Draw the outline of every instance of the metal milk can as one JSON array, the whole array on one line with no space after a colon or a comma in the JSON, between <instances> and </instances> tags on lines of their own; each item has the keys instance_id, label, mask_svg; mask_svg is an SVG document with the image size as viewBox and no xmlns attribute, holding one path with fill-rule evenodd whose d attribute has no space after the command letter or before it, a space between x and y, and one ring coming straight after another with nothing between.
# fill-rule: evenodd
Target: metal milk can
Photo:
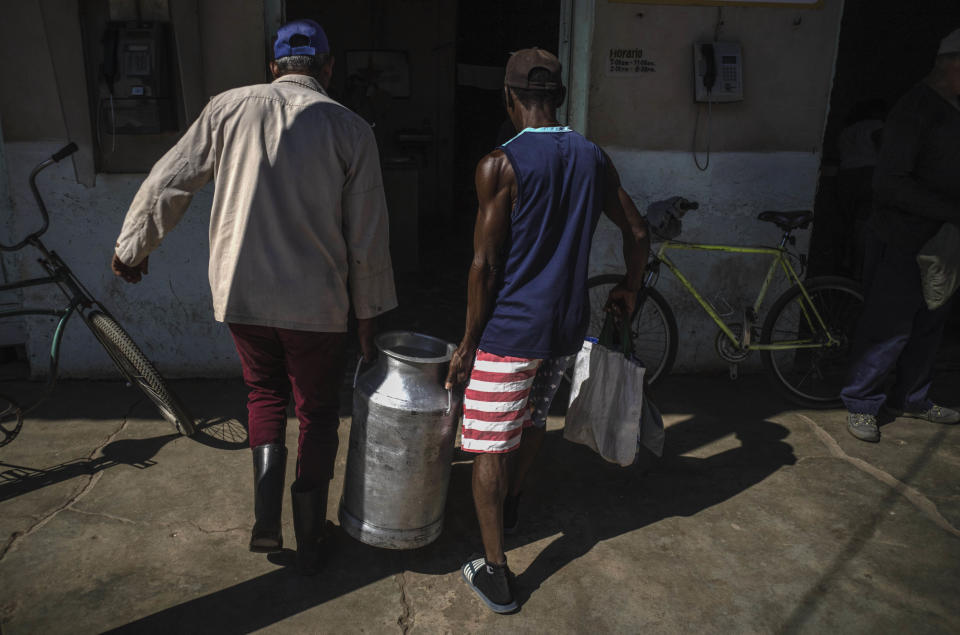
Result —
<instances>
[{"instance_id":1,"label":"metal milk can","mask_svg":"<svg viewBox=\"0 0 960 635\"><path fill-rule=\"evenodd\" d=\"M440 339L408 331L382 333L375 339L380 354L372 367L355 379L352 420L343 494L338 512L341 525L349 535L371 546L395 549L410 549L427 545L436 539L441 531L461 400L443 387L449 362L456 346Z\"/></svg>"}]
</instances>

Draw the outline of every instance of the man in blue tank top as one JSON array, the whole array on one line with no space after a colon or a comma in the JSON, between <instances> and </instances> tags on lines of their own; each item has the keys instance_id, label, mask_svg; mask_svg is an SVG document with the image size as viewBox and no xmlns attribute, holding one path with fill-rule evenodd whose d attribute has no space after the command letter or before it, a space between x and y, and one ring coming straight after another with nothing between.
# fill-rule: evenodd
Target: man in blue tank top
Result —
<instances>
[{"instance_id":1,"label":"man in blue tank top","mask_svg":"<svg viewBox=\"0 0 960 635\"><path fill-rule=\"evenodd\" d=\"M480 160L475 174L479 205L474 242L475 256L469 273L466 333L451 361L446 387L465 385L462 449L476 454L473 469L473 494L486 557L467 562L462 569L464 579L491 609L502 614L516 610L503 544L503 533L517 530L517 504L523 481L544 436L547 413L563 372L581 347L590 316L586 284L591 241L601 212L621 228L627 275L610 293L608 309L622 315L632 315L649 251L646 223L621 185L613 163L599 147L557 121L556 110L565 96L559 60L549 52L534 48L514 52L506 67L504 94L509 118L520 133Z\"/></svg>"}]
</instances>

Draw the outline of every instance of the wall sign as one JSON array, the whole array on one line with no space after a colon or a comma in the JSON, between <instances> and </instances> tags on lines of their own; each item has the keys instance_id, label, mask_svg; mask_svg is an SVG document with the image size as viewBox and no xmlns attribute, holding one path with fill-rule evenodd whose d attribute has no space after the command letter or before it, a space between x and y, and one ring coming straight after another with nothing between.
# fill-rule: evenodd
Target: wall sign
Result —
<instances>
[{"instance_id":1,"label":"wall sign","mask_svg":"<svg viewBox=\"0 0 960 635\"><path fill-rule=\"evenodd\" d=\"M607 0L612 3L660 4L669 5L725 6L768 7L816 8L821 8L825 0Z\"/></svg>"},{"instance_id":2,"label":"wall sign","mask_svg":"<svg viewBox=\"0 0 960 635\"><path fill-rule=\"evenodd\" d=\"M605 73L611 76L637 76L656 72L656 63L644 56L644 49L633 47L612 47L608 49Z\"/></svg>"}]
</instances>

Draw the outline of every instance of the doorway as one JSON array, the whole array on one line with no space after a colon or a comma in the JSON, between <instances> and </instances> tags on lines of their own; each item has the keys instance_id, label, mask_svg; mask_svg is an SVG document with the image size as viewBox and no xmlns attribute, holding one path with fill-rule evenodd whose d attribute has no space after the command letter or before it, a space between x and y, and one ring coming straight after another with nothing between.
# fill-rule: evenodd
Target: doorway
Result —
<instances>
[{"instance_id":1,"label":"doorway","mask_svg":"<svg viewBox=\"0 0 960 635\"><path fill-rule=\"evenodd\" d=\"M313 18L326 29L336 61L330 95L375 125L392 216L392 230L400 244L394 246L397 269L408 272L427 270L437 256L450 256L450 239L472 230L476 201L472 174L478 160L497 145L506 119L501 97L503 70L510 51L535 45L558 52L561 0L492 0L481 3L464 0L287 0L286 19ZM472 241L456 241L456 252L468 251Z\"/></svg>"},{"instance_id":2,"label":"doorway","mask_svg":"<svg viewBox=\"0 0 960 635\"><path fill-rule=\"evenodd\" d=\"M535 45L558 53L561 0L489 0L485 2L437 0L286 0L285 19L312 18L325 27L336 62L329 94L373 124L381 156L387 200L391 218L391 244L400 308L385 316L384 327L415 329L455 342L462 334L466 302L466 276L472 256L472 234L477 205L473 177L478 159L495 148L503 135L513 136L503 125L507 120L501 96L504 67L510 52Z\"/></svg>"},{"instance_id":3,"label":"doorway","mask_svg":"<svg viewBox=\"0 0 960 635\"><path fill-rule=\"evenodd\" d=\"M954 0L930 0L920 3L905 3L899 0L846 0L841 27L834 83L824 141L823 166L815 208L816 218L810 252L810 275L838 274L857 277L859 273L856 237L870 211L871 177L860 179L853 169L843 169L840 139L844 130L862 129L875 120L881 138L883 113L931 70L940 39L960 25L960 5ZM938 360L938 367L960 369L960 302L955 302Z\"/></svg>"},{"instance_id":4,"label":"doorway","mask_svg":"<svg viewBox=\"0 0 960 635\"><path fill-rule=\"evenodd\" d=\"M471 232L477 204L474 184L474 170L479 160L499 144L511 138L515 132L506 115L502 94L503 72L510 52L535 46L558 53L560 18L560 0L527 0L520 2L497 0L482 3L460 0L457 24L457 51L458 79L455 108L455 183L458 230Z\"/></svg>"}]
</instances>

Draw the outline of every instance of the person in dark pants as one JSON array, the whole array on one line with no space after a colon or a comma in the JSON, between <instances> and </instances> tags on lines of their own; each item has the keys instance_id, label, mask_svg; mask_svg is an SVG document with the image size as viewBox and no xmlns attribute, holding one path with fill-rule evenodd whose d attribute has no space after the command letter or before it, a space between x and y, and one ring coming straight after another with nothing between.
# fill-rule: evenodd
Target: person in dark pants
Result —
<instances>
[{"instance_id":1,"label":"person in dark pants","mask_svg":"<svg viewBox=\"0 0 960 635\"><path fill-rule=\"evenodd\" d=\"M291 488L298 570L306 575L317 572L328 549L326 518L328 492L338 445L339 391L344 375L348 313L352 309L357 318L361 350L368 361L374 357L375 317L397 305L388 246L388 220L375 138L368 123L326 95L334 64L323 28L311 20L298 20L280 27L274 44L273 83L237 88L213 97L179 142L155 164L129 208L113 257L112 271L130 283L147 273L148 256L185 213L194 193L212 179L215 187L210 223L209 276L215 320L229 324L248 388L249 437L254 463L254 523L248 548L256 553L282 550L281 517L287 453L285 446L286 409L292 395L300 425L295 480Z\"/></svg>"},{"instance_id":2,"label":"person in dark pants","mask_svg":"<svg viewBox=\"0 0 960 635\"><path fill-rule=\"evenodd\" d=\"M882 138L883 120L885 116L885 104L880 100L869 100L857 104L840 134L837 142L840 159L837 182L840 227L836 237L835 268L856 279L862 279L862 269L864 257L864 239L866 223L872 210L873 189L872 183Z\"/></svg>"},{"instance_id":3,"label":"person in dark pants","mask_svg":"<svg viewBox=\"0 0 960 635\"><path fill-rule=\"evenodd\" d=\"M933 71L900 99L886 119L882 148L874 180L875 210L868 223L863 274L866 297L863 316L856 335L850 381L840 394L848 411L848 431L859 440L879 442L878 414L885 408L890 414L949 424L960 422L960 412L931 402L928 396L934 362L953 299L931 312L923 300L920 273L915 257L923 245L935 235L945 221L960 224L960 28L942 40ZM892 373L892 387L886 389Z\"/></svg>"}]
</instances>

